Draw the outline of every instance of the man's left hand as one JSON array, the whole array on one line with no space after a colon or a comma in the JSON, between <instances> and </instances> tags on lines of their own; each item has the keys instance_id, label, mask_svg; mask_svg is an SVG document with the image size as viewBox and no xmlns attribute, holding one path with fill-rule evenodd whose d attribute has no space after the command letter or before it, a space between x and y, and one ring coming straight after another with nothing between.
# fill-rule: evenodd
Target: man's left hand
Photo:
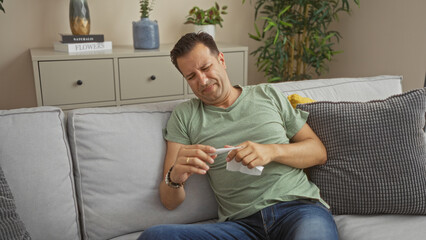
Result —
<instances>
[{"instance_id":1,"label":"man's left hand","mask_svg":"<svg viewBox=\"0 0 426 240\"><path fill-rule=\"evenodd\" d=\"M273 161L274 152L275 148L273 144L259 144L251 141L247 141L237 145L242 147L241 149L237 149L230 152L229 153L226 159L227 163L233 159L238 162L240 162L245 166L251 169L257 166L264 166ZM225 148L230 147L234 147L229 145L225 145Z\"/></svg>"}]
</instances>

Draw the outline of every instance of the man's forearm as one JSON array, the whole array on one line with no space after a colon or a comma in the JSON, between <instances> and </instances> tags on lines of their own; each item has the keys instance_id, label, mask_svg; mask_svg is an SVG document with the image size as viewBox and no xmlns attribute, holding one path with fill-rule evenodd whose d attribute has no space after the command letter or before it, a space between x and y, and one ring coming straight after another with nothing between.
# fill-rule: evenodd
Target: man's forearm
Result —
<instances>
[{"instance_id":1,"label":"man's forearm","mask_svg":"<svg viewBox=\"0 0 426 240\"><path fill-rule=\"evenodd\" d=\"M324 164L326 162L327 158L326 150L322 143L316 140L312 139L307 139L296 143L284 144L273 144L272 147L275 157L273 161L293 167L302 169L312 167L312 166Z\"/></svg>"},{"instance_id":2,"label":"man's forearm","mask_svg":"<svg viewBox=\"0 0 426 240\"><path fill-rule=\"evenodd\" d=\"M171 210L175 209L177 207L184 201L185 197L185 192L184 187L183 187L176 189L170 187L166 184L164 180L163 180L160 185L160 196L162 204L168 209Z\"/></svg>"},{"instance_id":3,"label":"man's forearm","mask_svg":"<svg viewBox=\"0 0 426 240\"><path fill-rule=\"evenodd\" d=\"M308 124L305 124L293 137L290 144L279 145L275 146L276 155L273 161L288 165L293 167L302 169L311 167L316 165L320 165L325 163L327 159L327 153L325 147L321 141L318 137L309 126Z\"/></svg>"},{"instance_id":4,"label":"man's forearm","mask_svg":"<svg viewBox=\"0 0 426 240\"><path fill-rule=\"evenodd\" d=\"M185 145L168 141L167 144L167 150L163 172L163 176L167 175L168 171L170 171L169 176L171 181L177 183L184 183L193 174L206 174L208 167L207 163L212 164L216 155L209 155L215 153L216 149L210 146L202 145ZM174 209L180 205L185 199L185 191L183 186L177 189L169 186L163 180L160 185L160 195L161 201L166 208L170 210ZM173 171L169 170L173 165Z\"/></svg>"}]
</instances>

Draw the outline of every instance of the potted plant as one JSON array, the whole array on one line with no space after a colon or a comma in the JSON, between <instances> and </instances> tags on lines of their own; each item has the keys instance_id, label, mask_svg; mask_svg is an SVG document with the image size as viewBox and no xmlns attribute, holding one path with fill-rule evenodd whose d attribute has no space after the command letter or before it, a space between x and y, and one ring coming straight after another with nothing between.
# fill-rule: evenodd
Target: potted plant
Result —
<instances>
[{"instance_id":1,"label":"potted plant","mask_svg":"<svg viewBox=\"0 0 426 240\"><path fill-rule=\"evenodd\" d=\"M197 6L195 6L190 10L188 15L186 16L186 20L185 24L194 24L194 32L203 31L210 34L214 39L215 35L215 26L218 25L221 27L223 27L222 23L223 19L221 15L227 14L226 9L227 11L227 6L223 6L222 9L216 1L214 6L206 10L201 9Z\"/></svg>"},{"instance_id":2,"label":"potted plant","mask_svg":"<svg viewBox=\"0 0 426 240\"><path fill-rule=\"evenodd\" d=\"M337 31L329 30L329 24L338 19L338 13L343 12L350 13L350 7L349 0L333 0L327 1L307 0L303 1L297 0L255 0L255 20L259 19L263 20L263 25L260 30L255 22L256 34L249 34L249 37L264 44L250 54L257 56L257 66L259 71L263 71L269 82L308 79L312 78L313 71L318 75L328 70L327 64L338 51L333 50L333 45L341 39L341 35ZM353 0L358 5L359 7L359 0Z\"/></svg>"},{"instance_id":3,"label":"potted plant","mask_svg":"<svg viewBox=\"0 0 426 240\"><path fill-rule=\"evenodd\" d=\"M133 40L135 49L155 49L159 48L159 35L158 24L156 20L154 21L150 20L149 17L150 12L153 10L154 0L140 0L140 8L141 18L138 22L133 22Z\"/></svg>"},{"instance_id":4,"label":"potted plant","mask_svg":"<svg viewBox=\"0 0 426 240\"><path fill-rule=\"evenodd\" d=\"M0 0L0 10L4 12L5 14L5 11L2 5L3 5L3 0Z\"/></svg>"}]
</instances>

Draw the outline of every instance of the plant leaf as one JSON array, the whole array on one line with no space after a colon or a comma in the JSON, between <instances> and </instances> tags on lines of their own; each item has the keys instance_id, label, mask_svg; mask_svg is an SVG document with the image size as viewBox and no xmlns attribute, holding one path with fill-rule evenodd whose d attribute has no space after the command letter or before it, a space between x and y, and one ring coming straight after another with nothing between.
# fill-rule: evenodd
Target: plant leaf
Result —
<instances>
[{"instance_id":1,"label":"plant leaf","mask_svg":"<svg viewBox=\"0 0 426 240\"><path fill-rule=\"evenodd\" d=\"M293 27L293 24L282 21L280 21L280 24L284 26L291 27Z\"/></svg>"},{"instance_id":2,"label":"plant leaf","mask_svg":"<svg viewBox=\"0 0 426 240\"><path fill-rule=\"evenodd\" d=\"M288 6L281 11L278 15L278 19L279 18L287 11L289 11L287 10L291 8L291 5Z\"/></svg>"},{"instance_id":3,"label":"plant leaf","mask_svg":"<svg viewBox=\"0 0 426 240\"><path fill-rule=\"evenodd\" d=\"M253 35L249 33L249 37L252 39L256 40L257 41L261 41L261 38L257 36Z\"/></svg>"},{"instance_id":4,"label":"plant leaf","mask_svg":"<svg viewBox=\"0 0 426 240\"><path fill-rule=\"evenodd\" d=\"M327 40L336 35L335 33L331 33L325 37L324 40Z\"/></svg>"},{"instance_id":5,"label":"plant leaf","mask_svg":"<svg viewBox=\"0 0 426 240\"><path fill-rule=\"evenodd\" d=\"M263 32L267 32L269 30L274 26L276 26L276 24L272 22L268 22L268 26L265 28Z\"/></svg>"},{"instance_id":6,"label":"plant leaf","mask_svg":"<svg viewBox=\"0 0 426 240\"><path fill-rule=\"evenodd\" d=\"M273 77L269 79L268 78L268 82L272 82L270 83L281 81L281 78L279 77Z\"/></svg>"},{"instance_id":7,"label":"plant leaf","mask_svg":"<svg viewBox=\"0 0 426 240\"><path fill-rule=\"evenodd\" d=\"M257 36L260 37L261 36L260 32L256 23L254 23L255 28Z\"/></svg>"},{"instance_id":8,"label":"plant leaf","mask_svg":"<svg viewBox=\"0 0 426 240\"><path fill-rule=\"evenodd\" d=\"M333 55L342 53L345 51L341 50L339 51L333 51L332 53Z\"/></svg>"},{"instance_id":9,"label":"plant leaf","mask_svg":"<svg viewBox=\"0 0 426 240\"><path fill-rule=\"evenodd\" d=\"M273 43L275 46L276 44L276 43L279 37L279 33L280 33L278 29Z\"/></svg>"}]
</instances>

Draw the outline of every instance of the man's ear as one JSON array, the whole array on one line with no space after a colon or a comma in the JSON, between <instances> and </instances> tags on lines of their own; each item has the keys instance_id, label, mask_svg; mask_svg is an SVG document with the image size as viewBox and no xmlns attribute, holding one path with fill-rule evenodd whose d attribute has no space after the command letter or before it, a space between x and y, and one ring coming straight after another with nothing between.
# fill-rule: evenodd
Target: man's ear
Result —
<instances>
[{"instance_id":1,"label":"man's ear","mask_svg":"<svg viewBox=\"0 0 426 240\"><path fill-rule=\"evenodd\" d=\"M224 56L225 55L221 52L220 51L218 57L219 63L223 65L225 69L227 68L226 65Z\"/></svg>"}]
</instances>

